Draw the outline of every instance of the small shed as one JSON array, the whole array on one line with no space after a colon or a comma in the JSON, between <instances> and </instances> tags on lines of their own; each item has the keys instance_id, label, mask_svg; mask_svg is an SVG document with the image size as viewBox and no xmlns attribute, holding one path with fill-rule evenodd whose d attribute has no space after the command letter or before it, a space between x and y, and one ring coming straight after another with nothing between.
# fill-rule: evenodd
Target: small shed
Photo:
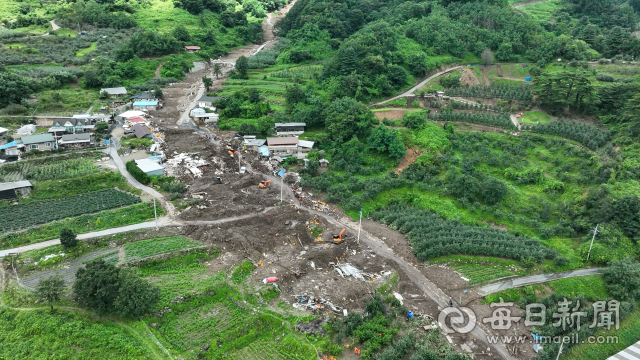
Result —
<instances>
[{"instance_id":1,"label":"small shed","mask_svg":"<svg viewBox=\"0 0 640 360\"><path fill-rule=\"evenodd\" d=\"M133 104L133 109L136 110L156 110L158 104L158 100L152 100L148 101L135 101Z\"/></svg>"},{"instance_id":2,"label":"small shed","mask_svg":"<svg viewBox=\"0 0 640 360\"><path fill-rule=\"evenodd\" d=\"M185 51L191 53L199 51L201 48L198 46L184 46Z\"/></svg>"},{"instance_id":3,"label":"small shed","mask_svg":"<svg viewBox=\"0 0 640 360\"><path fill-rule=\"evenodd\" d=\"M11 142L0 146L0 150L3 150L5 153L5 155L21 155L21 151L20 149L24 148L24 144L20 143L19 144L16 140Z\"/></svg>"},{"instance_id":4,"label":"small shed","mask_svg":"<svg viewBox=\"0 0 640 360\"><path fill-rule=\"evenodd\" d=\"M127 94L127 91L125 87L118 87L114 88L101 88L100 93L106 92L111 98L116 97L123 96Z\"/></svg>"},{"instance_id":5,"label":"small shed","mask_svg":"<svg viewBox=\"0 0 640 360\"><path fill-rule=\"evenodd\" d=\"M9 129L1 127L0 128L0 136L2 136L7 133L8 133Z\"/></svg>"},{"instance_id":6,"label":"small shed","mask_svg":"<svg viewBox=\"0 0 640 360\"><path fill-rule=\"evenodd\" d=\"M157 160L145 158L147 159L143 159L135 160L135 162L139 169L146 173L148 176L155 175L164 175L164 168Z\"/></svg>"},{"instance_id":7,"label":"small shed","mask_svg":"<svg viewBox=\"0 0 640 360\"><path fill-rule=\"evenodd\" d=\"M28 194L31 190L33 186L29 181L25 180L21 181L4 183L0 183L0 200L4 200L16 198L20 194Z\"/></svg>"},{"instance_id":8,"label":"small shed","mask_svg":"<svg viewBox=\"0 0 640 360\"><path fill-rule=\"evenodd\" d=\"M320 166L323 167L328 167L329 161L325 159L321 159L320 161L319 159Z\"/></svg>"}]
</instances>

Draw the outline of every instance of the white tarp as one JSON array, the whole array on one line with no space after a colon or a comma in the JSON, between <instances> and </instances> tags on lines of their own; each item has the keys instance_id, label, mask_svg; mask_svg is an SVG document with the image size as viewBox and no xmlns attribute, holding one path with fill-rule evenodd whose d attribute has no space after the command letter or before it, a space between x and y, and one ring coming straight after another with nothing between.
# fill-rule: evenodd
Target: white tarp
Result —
<instances>
[{"instance_id":1,"label":"white tarp","mask_svg":"<svg viewBox=\"0 0 640 360\"><path fill-rule=\"evenodd\" d=\"M145 112L136 110L130 110L118 115L124 118L134 117L138 117L145 116L146 114Z\"/></svg>"},{"instance_id":2,"label":"white tarp","mask_svg":"<svg viewBox=\"0 0 640 360\"><path fill-rule=\"evenodd\" d=\"M22 126L20 129L17 130L17 134L24 135L29 135L35 132L36 130L36 126L32 124Z\"/></svg>"},{"instance_id":3,"label":"white tarp","mask_svg":"<svg viewBox=\"0 0 640 360\"><path fill-rule=\"evenodd\" d=\"M1 134L8 131L8 129L6 128L0 127L0 134Z\"/></svg>"}]
</instances>

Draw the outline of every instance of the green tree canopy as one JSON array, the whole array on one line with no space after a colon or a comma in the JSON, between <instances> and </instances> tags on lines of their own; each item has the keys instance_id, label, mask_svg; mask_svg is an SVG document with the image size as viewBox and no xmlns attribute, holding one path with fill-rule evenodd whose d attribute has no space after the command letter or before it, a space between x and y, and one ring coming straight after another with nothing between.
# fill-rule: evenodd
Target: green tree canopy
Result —
<instances>
[{"instance_id":1,"label":"green tree canopy","mask_svg":"<svg viewBox=\"0 0 640 360\"><path fill-rule=\"evenodd\" d=\"M325 114L325 127L330 139L340 143L350 139L354 136L363 139L367 137L370 131L371 124L374 117L373 113L363 104L351 98L345 97L333 101L327 108Z\"/></svg>"},{"instance_id":2,"label":"green tree canopy","mask_svg":"<svg viewBox=\"0 0 640 360\"><path fill-rule=\"evenodd\" d=\"M105 263L102 259L98 259L87 264L85 268L78 269L76 276L76 281L73 287L76 302L80 305L91 309L101 315L114 311L113 304L118 295L121 283L119 277L120 273L120 269L110 264Z\"/></svg>"},{"instance_id":3,"label":"green tree canopy","mask_svg":"<svg viewBox=\"0 0 640 360\"><path fill-rule=\"evenodd\" d=\"M66 249L75 247L78 243L78 240L75 233L70 229L68 228L63 228L60 232L60 242L63 246Z\"/></svg>"},{"instance_id":4,"label":"green tree canopy","mask_svg":"<svg viewBox=\"0 0 640 360\"><path fill-rule=\"evenodd\" d=\"M609 293L617 300L635 300L640 299L640 264L630 258L627 258L623 260L615 259L610 262L609 267L603 270L603 276Z\"/></svg>"},{"instance_id":5,"label":"green tree canopy","mask_svg":"<svg viewBox=\"0 0 640 360\"><path fill-rule=\"evenodd\" d=\"M40 279L37 286L36 291L37 296L42 300L46 301L51 307L51 311L53 311L53 303L59 301L63 293L64 289L64 282L62 278L58 275L47 278Z\"/></svg>"},{"instance_id":6,"label":"green tree canopy","mask_svg":"<svg viewBox=\"0 0 640 360\"><path fill-rule=\"evenodd\" d=\"M381 125L373 131L372 135L368 138L368 142L372 148L379 152L386 153L395 158L400 159L406 154L406 150L399 135L398 131L394 129L390 129L383 125Z\"/></svg>"}]
</instances>

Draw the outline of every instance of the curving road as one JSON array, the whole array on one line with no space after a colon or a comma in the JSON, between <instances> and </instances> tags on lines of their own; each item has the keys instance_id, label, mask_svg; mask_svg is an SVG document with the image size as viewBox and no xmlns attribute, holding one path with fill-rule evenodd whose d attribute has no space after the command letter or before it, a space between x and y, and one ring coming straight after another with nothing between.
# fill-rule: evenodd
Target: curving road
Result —
<instances>
[{"instance_id":1,"label":"curving road","mask_svg":"<svg viewBox=\"0 0 640 360\"><path fill-rule=\"evenodd\" d=\"M373 105L379 105L398 99L402 97L415 96L413 92L423 87L427 83L431 81L437 77L456 70L463 68L465 66L456 66L429 76L429 77L408 90L407 91L389 99L379 102Z\"/></svg>"}]
</instances>

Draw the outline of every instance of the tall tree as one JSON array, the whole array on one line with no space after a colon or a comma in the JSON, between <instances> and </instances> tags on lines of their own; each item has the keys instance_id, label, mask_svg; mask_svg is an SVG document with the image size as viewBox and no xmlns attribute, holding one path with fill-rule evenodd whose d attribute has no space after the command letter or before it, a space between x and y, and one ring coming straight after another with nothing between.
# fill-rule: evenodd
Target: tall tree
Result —
<instances>
[{"instance_id":1,"label":"tall tree","mask_svg":"<svg viewBox=\"0 0 640 360\"><path fill-rule=\"evenodd\" d=\"M206 90L206 92L208 92L210 88L213 84L213 83L212 79L206 76L204 76L203 78L202 76L203 85L205 86Z\"/></svg>"},{"instance_id":2,"label":"tall tree","mask_svg":"<svg viewBox=\"0 0 640 360\"><path fill-rule=\"evenodd\" d=\"M237 71L241 78L247 78L248 64L248 59L243 55L244 56L240 56L236 62L235 66Z\"/></svg>"},{"instance_id":3,"label":"tall tree","mask_svg":"<svg viewBox=\"0 0 640 360\"><path fill-rule=\"evenodd\" d=\"M103 259L98 259L87 264L85 268L78 269L76 276L76 281L73 287L74 296L79 305L92 309L100 315L113 311L114 300L118 297L121 282L119 277L120 273L120 269L110 264L105 263Z\"/></svg>"},{"instance_id":4,"label":"tall tree","mask_svg":"<svg viewBox=\"0 0 640 360\"><path fill-rule=\"evenodd\" d=\"M47 278L40 279L37 286L36 291L37 296L42 300L46 301L50 306L53 313L53 303L59 301L64 290L64 282L62 278L58 275Z\"/></svg>"},{"instance_id":5,"label":"tall tree","mask_svg":"<svg viewBox=\"0 0 640 360\"><path fill-rule=\"evenodd\" d=\"M219 63L215 63L217 64L214 64L213 72L216 77L217 80L221 74L222 76L221 65Z\"/></svg>"}]
</instances>

